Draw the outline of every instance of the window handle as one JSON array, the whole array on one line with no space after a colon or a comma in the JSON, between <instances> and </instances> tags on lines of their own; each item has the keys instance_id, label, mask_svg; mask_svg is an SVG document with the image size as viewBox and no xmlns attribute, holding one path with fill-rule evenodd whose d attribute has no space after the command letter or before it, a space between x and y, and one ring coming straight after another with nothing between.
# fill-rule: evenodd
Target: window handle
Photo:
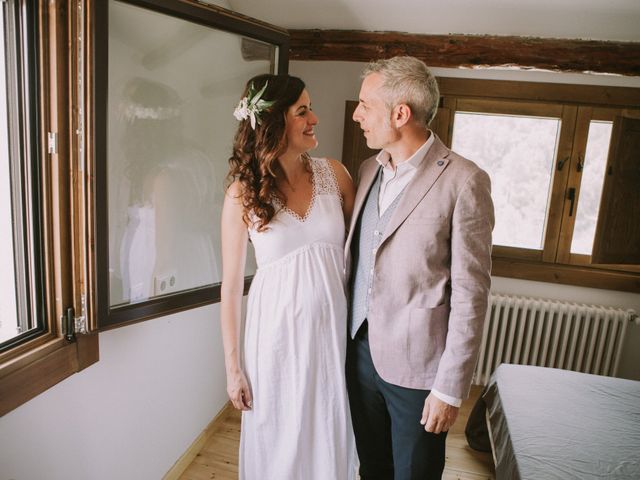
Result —
<instances>
[{"instance_id":1,"label":"window handle","mask_svg":"<svg viewBox=\"0 0 640 480\"><path fill-rule=\"evenodd\" d=\"M564 165L569 159L571 157L565 157L565 158L558 161L557 164L557 170L560 171L561 171Z\"/></svg>"},{"instance_id":2,"label":"window handle","mask_svg":"<svg viewBox=\"0 0 640 480\"><path fill-rule=\"evenodd\" d=\"M573 188L569 188L568 193L568 198L570 201L570 205L569 216L573 216L573 214L575 199L576 189L572 187Z\"/></svg>"},{"instance_id":3,"label":"window handle","mask_svg":"<svg viewBox=\"0 0 640 480\"><path fill-rule=\"evenodd\" d=\"M69 342L75 341L75 337L74 318L75 317L74 310L71 306L67 310L66 316L64 324L64 333L65 339Z\"/></svg>"},{"instance_id":4,"label":"window handle","mask_svg":"<svg viewBox=\"0 0 640 480\"><path fill-rule=\"evenodd\" d=\"M583 159L582 154L579 154L578 157L578 162L576 166L577 172L582 172L582 171L584 167L584 163Z\"/></svg>"}]
</instances>

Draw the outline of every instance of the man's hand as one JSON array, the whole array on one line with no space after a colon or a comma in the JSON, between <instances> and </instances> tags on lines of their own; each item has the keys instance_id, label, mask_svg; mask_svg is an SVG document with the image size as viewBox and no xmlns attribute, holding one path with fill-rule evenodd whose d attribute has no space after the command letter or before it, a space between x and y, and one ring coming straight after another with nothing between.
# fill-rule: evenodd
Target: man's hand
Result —
<instances>
[{"instance_id":1,"label":"man's hand","mask_svg":"<svg viewBox=\"0 0 640 480\"><path fill-rule=\"evenodd\" d=\"M437 434L448 431L456 420L458 414L459 408L448 404L439 399L435 395L429 394L425 400L425 403L420 423L422 424L427 432L431 432Z\"/></svg>"}]
</instances>

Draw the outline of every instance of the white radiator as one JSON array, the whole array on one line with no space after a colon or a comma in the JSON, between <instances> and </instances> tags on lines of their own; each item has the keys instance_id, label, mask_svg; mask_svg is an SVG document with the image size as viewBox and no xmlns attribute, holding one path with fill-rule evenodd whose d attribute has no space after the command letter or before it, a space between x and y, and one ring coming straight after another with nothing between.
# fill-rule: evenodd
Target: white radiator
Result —
<instances>
[{"instance_id":1,"label":"white radiator","mask_svg":"<svg viewBox=\"0 0 640 480\"><path fill-rule=\"evenodd\" d=\"M507 363L551 367L608 376L616 376L628 322L638 319L634 311L600 306L580 304L552 300L495 294L491 296L483 333L483 337L473 383L479 385L486 385L491 375L500 363Z\"/></svg>"}]
</instances>

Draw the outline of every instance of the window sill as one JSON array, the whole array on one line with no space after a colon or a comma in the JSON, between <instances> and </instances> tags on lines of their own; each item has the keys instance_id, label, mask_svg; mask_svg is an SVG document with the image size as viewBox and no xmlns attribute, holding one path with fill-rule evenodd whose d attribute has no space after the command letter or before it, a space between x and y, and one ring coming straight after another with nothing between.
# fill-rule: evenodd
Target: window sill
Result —
<instances>
[{"instance_id":1,"label":"window sill","mask_svg":"<svg viewBox=\"0 0 640 480\"><path fill-rule=\"evenodd\" d=\"M555 264L500 257L493 255L492 274L498 276L545 282L611 290L640 293L640 274L585 266Z\"/></svg>"},{"instance_id":2,"label":"window sill","mask_svg":"<svg viewBox=\"0 0 640 480\"><path fill-rule=\"evenodd\" d=\"M99 356L98 333L84 335L79 335L76 342L70 343L61 338L56 338L40 345L27 352L4 363L0 367L0 417L35 397L71 375L80 371L98 361Z\"/></svg>"}]
</instances>

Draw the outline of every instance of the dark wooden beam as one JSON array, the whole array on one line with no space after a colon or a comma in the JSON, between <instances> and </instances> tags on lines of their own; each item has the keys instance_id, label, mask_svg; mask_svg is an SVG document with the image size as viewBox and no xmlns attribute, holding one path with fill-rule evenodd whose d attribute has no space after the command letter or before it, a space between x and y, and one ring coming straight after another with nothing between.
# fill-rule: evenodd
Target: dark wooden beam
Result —
<instances>
[{"instance_id":1,"label":"dark wooden beam","mask_svg":"<svg viewBox=\"0 0 640 480\"><path fill-rule=\"evenodd\" d=\"M507 36L437 35L428 35L393 32L373 32L342 30L291 30L290 60L311 60L368 61L400 55L410 55L420 58L431 67L516 67L522 69L537 69L567 72L592 72L636 76L640 76L640 43L563 39L553 39Z\"/></svg>"}]
</instances>

